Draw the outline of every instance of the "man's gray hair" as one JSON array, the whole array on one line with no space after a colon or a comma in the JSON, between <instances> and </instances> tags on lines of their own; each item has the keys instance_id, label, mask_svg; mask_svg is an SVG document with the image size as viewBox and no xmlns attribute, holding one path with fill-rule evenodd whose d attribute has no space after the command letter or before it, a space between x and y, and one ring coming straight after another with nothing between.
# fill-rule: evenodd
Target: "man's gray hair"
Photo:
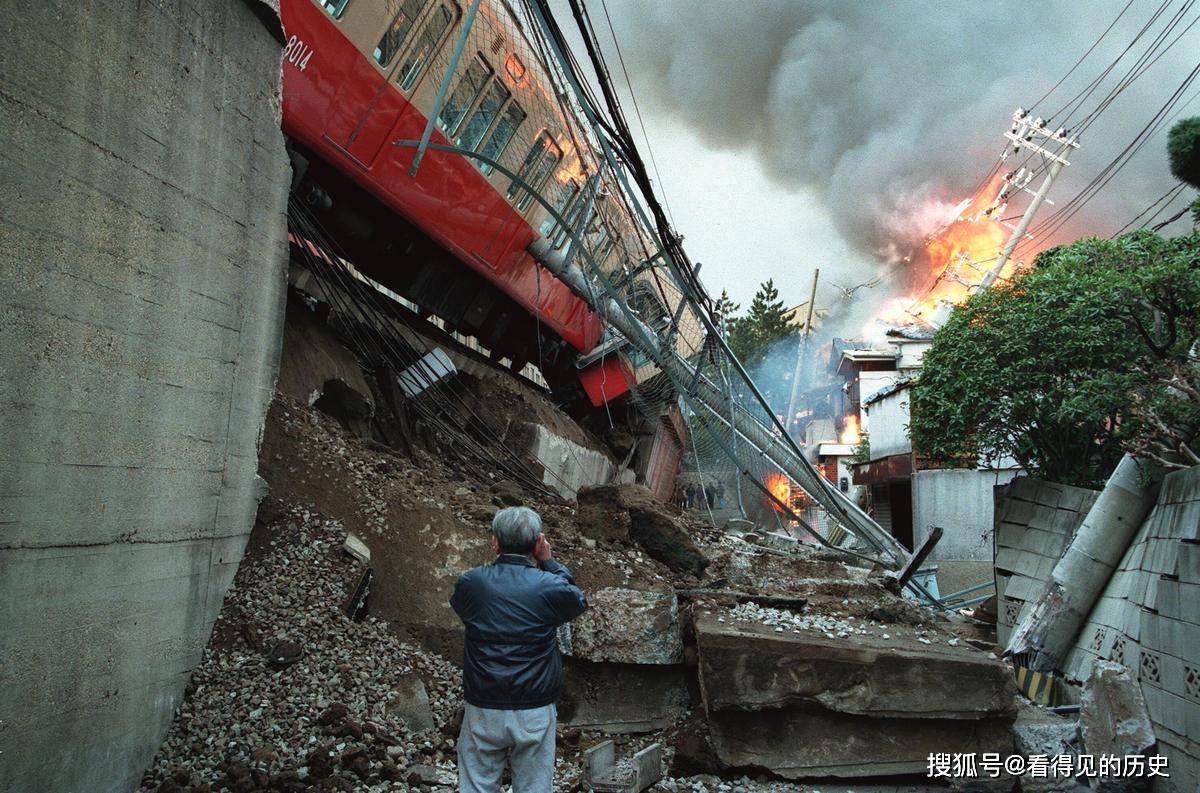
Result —
<instances>
[{"instance_id":1,"label":"man's gray hair","mask_svg":"<svg viewBox=\"0 0 1200 793\"><path fill-rule=\"evenodd\" d=\"M519 506L503 508L497 512L492 523L492 533L496 537L502 553L527 554L532 553L542 529L541 519L537 512L527 507Z\"/></svg>"}]
</instances>

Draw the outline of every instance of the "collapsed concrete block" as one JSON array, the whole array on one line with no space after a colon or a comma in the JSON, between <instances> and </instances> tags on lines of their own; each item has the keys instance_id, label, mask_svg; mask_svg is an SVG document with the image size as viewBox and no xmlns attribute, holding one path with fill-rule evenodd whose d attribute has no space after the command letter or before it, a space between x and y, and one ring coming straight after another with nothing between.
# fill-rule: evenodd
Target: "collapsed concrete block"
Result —
<instances>
[{"instance_id":1,"label":"collapsed concrete block","mask_svg":"<svg viewBox=\"0 0 1200 793\"><path fill-rule=\"evenodd\" d=\"M351 556L366 564L370 564L370 549L362 540L353 533L348 533L343 545L343 550Z\"/></svg>"},{"instance_id":2,"label":"collapsed concrete block","mask_svg":"<svg viewBox=\"0 0 1200 793\"><path fill-rule=\"evenodd\" d=\"M642 591L618 587L608 587L588 593L589 609L570 624L570 655L589 661L661 665L682 663L683 645L678 616L677 601L672 591Z\"/></svg>"},{"instance_id":3,"label":"collapsed concrete block","mask_svg":"<svg viewBox=\"0 0 1200 793\"><path fill-rule=\"evenodd\" d=\"M1025 757L1040 756L1051 758L1059 756L1074 756L1078 754L1078 722L1073 718L1058 715L1047 709L1028 704L1020 708L1013 726L1014 747L1017 754ZM1026 793L1050 793L1058 791L1074 791L1080 787L1074 778L1057 776L1035 777L1029 772L1020 777L1021 789Z\"/></svg>"},{"instance_id":4,"label":"collapsed concrete block","mask_svg":"<svg viewBox=\"0 0 1200 793\"><path fill-rule=\"evenodd\" d=\"M426 687L420 677L414 674L401 676L394 687L386 707L387 712L405 723L411 732L419 732L436 727Z\"/></svg>"},{"instance_id":5,"label":"collapsed concrete block","mask_svg":"<svg viewBox=\"0 0 1200 793\"><path fill-rule=\"evenodd\" d=\"M657 500L647 488L641 485L613 484L581 489L577 496L577 525L582 533L594 539L615 542L635 542L650 556L678 573L700 576L709 563L680 525L669 506Z\"/></svg>"},{"instance_id":6,"label":"collapsed concrete block","mask_svg":"<svg viewBox=\"0 0 1200 793\"><path fill-rule=\"evenodd\" d=\"M708 711L772 709L810 703L833 711L884 718L967 719L1002 717L1013 720L1016 689L1007 665L964 645L926 644L875 635L831 639L819 631L779 632L766 625L720 622L713 615L703 615L695 620L702 689Z\"/></svg>"},{"instance_id":7,"label":"collapsed concrete block","mask_svg":"<svg viewBox=\"0 0 1200 793\"><path fill-rule=\"evenodd\" d=\"M1108 661L1098 661L1084 684L1080 698L1080 733L1086 753L1096 756L1107 755L1153 755L1157 741L1140 686L1130 675L1123 665ZM1098 777L1091 780L1093 789L1112 793L1148 789L1150 779L1135 777Z\"/></svg>"},{"instance_id":8,"label":"collapsed concrete block","mask_svg":"<svg viewBox=\"0 0 1200 793\"><path fill-rule=\"evenodd\" d=\"M762 767L789 779L828 776L857 777L926 772L929 753L1011 753L1015 687L1006 665L962 645L923 644L912 638L878 635L831 638L815 630L788 631L767 625L723 622L706 614L695 621L701 688L713 748L722 767Z\"/></svg>"},{"instance_id":9,"label":"collapsed concrete block","mask_svg":"<svg viewBox=\"0 0 1200 793\"><path fill-rule=\"evenodd\" d=\"M537 461L542 470L542 482L565 498L572 498L582 487L593 486L611 481L617 468L605 454L557 434L550 428L534 422L512 422L505 437L506 445L520 454L525 454Z\"/></svg>"},{"instance_id":10,"label":"collapsed concrete block","mask_svg":"<svg viewBox=\"0 0 1200 793\"><path fill-rule=\"evenodd\" d=\"M835 712L818 707L801 705L767 710L731 710L709 713L708 724L713 745L724 767L760 767L789 779L820 777L863 777L927 773L929 754L997 752L1006 756L1012 752L1011 720L1007 718L987 718L978 720L879 718Z\"/></svg>"}]
</instances>

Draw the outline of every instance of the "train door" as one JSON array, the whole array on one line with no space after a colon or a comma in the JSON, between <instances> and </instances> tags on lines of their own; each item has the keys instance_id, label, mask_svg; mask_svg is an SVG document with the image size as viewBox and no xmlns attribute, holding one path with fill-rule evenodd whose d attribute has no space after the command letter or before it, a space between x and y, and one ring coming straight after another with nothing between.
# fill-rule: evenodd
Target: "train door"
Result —
<instances>
[{"instance_id":1,"label":"train door","mask_svg":"<svg viewBox=\"0 0 1200 793\"><path fill-rule=\"evenodd\" d=\"M361 165L369 167L385 144L389 133L409 103L397 88L396 79L412 67L411 56L423 25L449 25L439 14L444 11L443 6L423 0L403 0L394 5L388 4L389 12L381 34L367 58L357 58L354 65L341 83L326 120L325 135L343 149Z\"/></svg>"}]
</instances>

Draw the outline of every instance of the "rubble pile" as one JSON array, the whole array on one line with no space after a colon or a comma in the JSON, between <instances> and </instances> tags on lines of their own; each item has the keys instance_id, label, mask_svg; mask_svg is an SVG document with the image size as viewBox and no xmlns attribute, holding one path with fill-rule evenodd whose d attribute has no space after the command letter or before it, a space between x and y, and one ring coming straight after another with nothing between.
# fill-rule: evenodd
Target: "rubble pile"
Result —
<instances>
[{"instance_id":1,"label":"rubble pile","mask_svg":"<svg viewBox=\"0 0 1200 793\"><path fill-rule=\"evenodd\" d=\"M490 558L487 529L497 507L522 503L539 511L556 553L572 568L592 607L562 634L567 687L560 705L556 789L571 790L582 780L581 753L605 738L616 738L620 757L660 741L670 775L654 786L655 791L796 790L789 777L907 773L934 741L955 738L964 749L996 746L1011 725L1011 682L997 661L959 641L918 606L883 590L874 571L801 546L784 552L728 536L633 485L608 485L582 492L578 504L529 492L501 473L481 477L450 458L400 454L298 400L279 396L268 415L259 468L271 491L202 664L197 668L168 738L145 778L144 790L446 790L454 785L454 715L461 702L458 667L462 630L447 601L459 573ZM365 618L355 622L344 611L368 566L372 572ZM901 751L887 735L903 735L915 748ZM875 745L889 746L887 757L870 754ZM351 533L357 558L342 548Z\"/></svg>"},{"instance_id":2,"label":"rubble pile","mask_svg":"<svg viewBox=\"0 0 1200 793\"><path fill-rule=\"evenodd\" d=\"M341 549L347 535L341 524L294 505L266 524L257 525L246 556L224 604L205 657L195 669L169 735L143 781L145 791L260 790L329 790L390 789L388 783L452 773L453 739L431 728L449 721L461 701L461 675L456 666L436 654L399 640L383 622L369 615L359 623L346 617L341 608L365 568Z\"/></svg>"}]
</instances>

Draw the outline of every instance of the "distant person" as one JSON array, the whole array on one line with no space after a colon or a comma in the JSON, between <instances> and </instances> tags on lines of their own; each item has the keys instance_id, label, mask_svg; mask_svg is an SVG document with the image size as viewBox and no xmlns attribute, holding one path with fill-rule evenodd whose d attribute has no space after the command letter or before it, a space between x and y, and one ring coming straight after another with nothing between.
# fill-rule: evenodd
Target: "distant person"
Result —
<instances>
[{"instance_id":1,"label":"distant person","mask_svg":"<svg viewBox=\"0 0 1200 793\"><path fill-rule=\"evenodd\" d=\"M716 489L717 504L719 508L725 508L725 489L723 484L719 484Z\"/></svg>"},{"instance_id":2,"label":"distant person","mask_svg":"<svg viewBox=\"0 0 1200 793\"><path fill-rule=\"evenodd\" d=\"M710 510L715 505L715 490L711 483L704 487L704 494L705 502Z\"/></svg>"},{"instance_id":3,"label":"distant person","mask_svg":"<svg viewBox=\"0 0 1200 793\"><path fill-rule=\"evenodd\" d=\"M695 488L692 483L688 483L685 489L685 507L690 510L693 506L695 498Z\"/></svg>"},{"instance_id":4,"label":"distant person","mask_svg":"<svg viewBox=\"0 0 1200 793\"><path fill-rule=\"evenodd\" d=\"M491 543L496 559L459 576L450 604L465 626L464 674L465 712L457 746L459 789L467 793L499 793L506 760L511 762L513 792L548 793L552 790L555 755L556 703L562 691L563 671L557 640L557 627L580 615L587 607L586 599L567 568L555 560L536 512L526 507L508 507L497 512L492 522Z\"/></svg>"}]
</instances>

